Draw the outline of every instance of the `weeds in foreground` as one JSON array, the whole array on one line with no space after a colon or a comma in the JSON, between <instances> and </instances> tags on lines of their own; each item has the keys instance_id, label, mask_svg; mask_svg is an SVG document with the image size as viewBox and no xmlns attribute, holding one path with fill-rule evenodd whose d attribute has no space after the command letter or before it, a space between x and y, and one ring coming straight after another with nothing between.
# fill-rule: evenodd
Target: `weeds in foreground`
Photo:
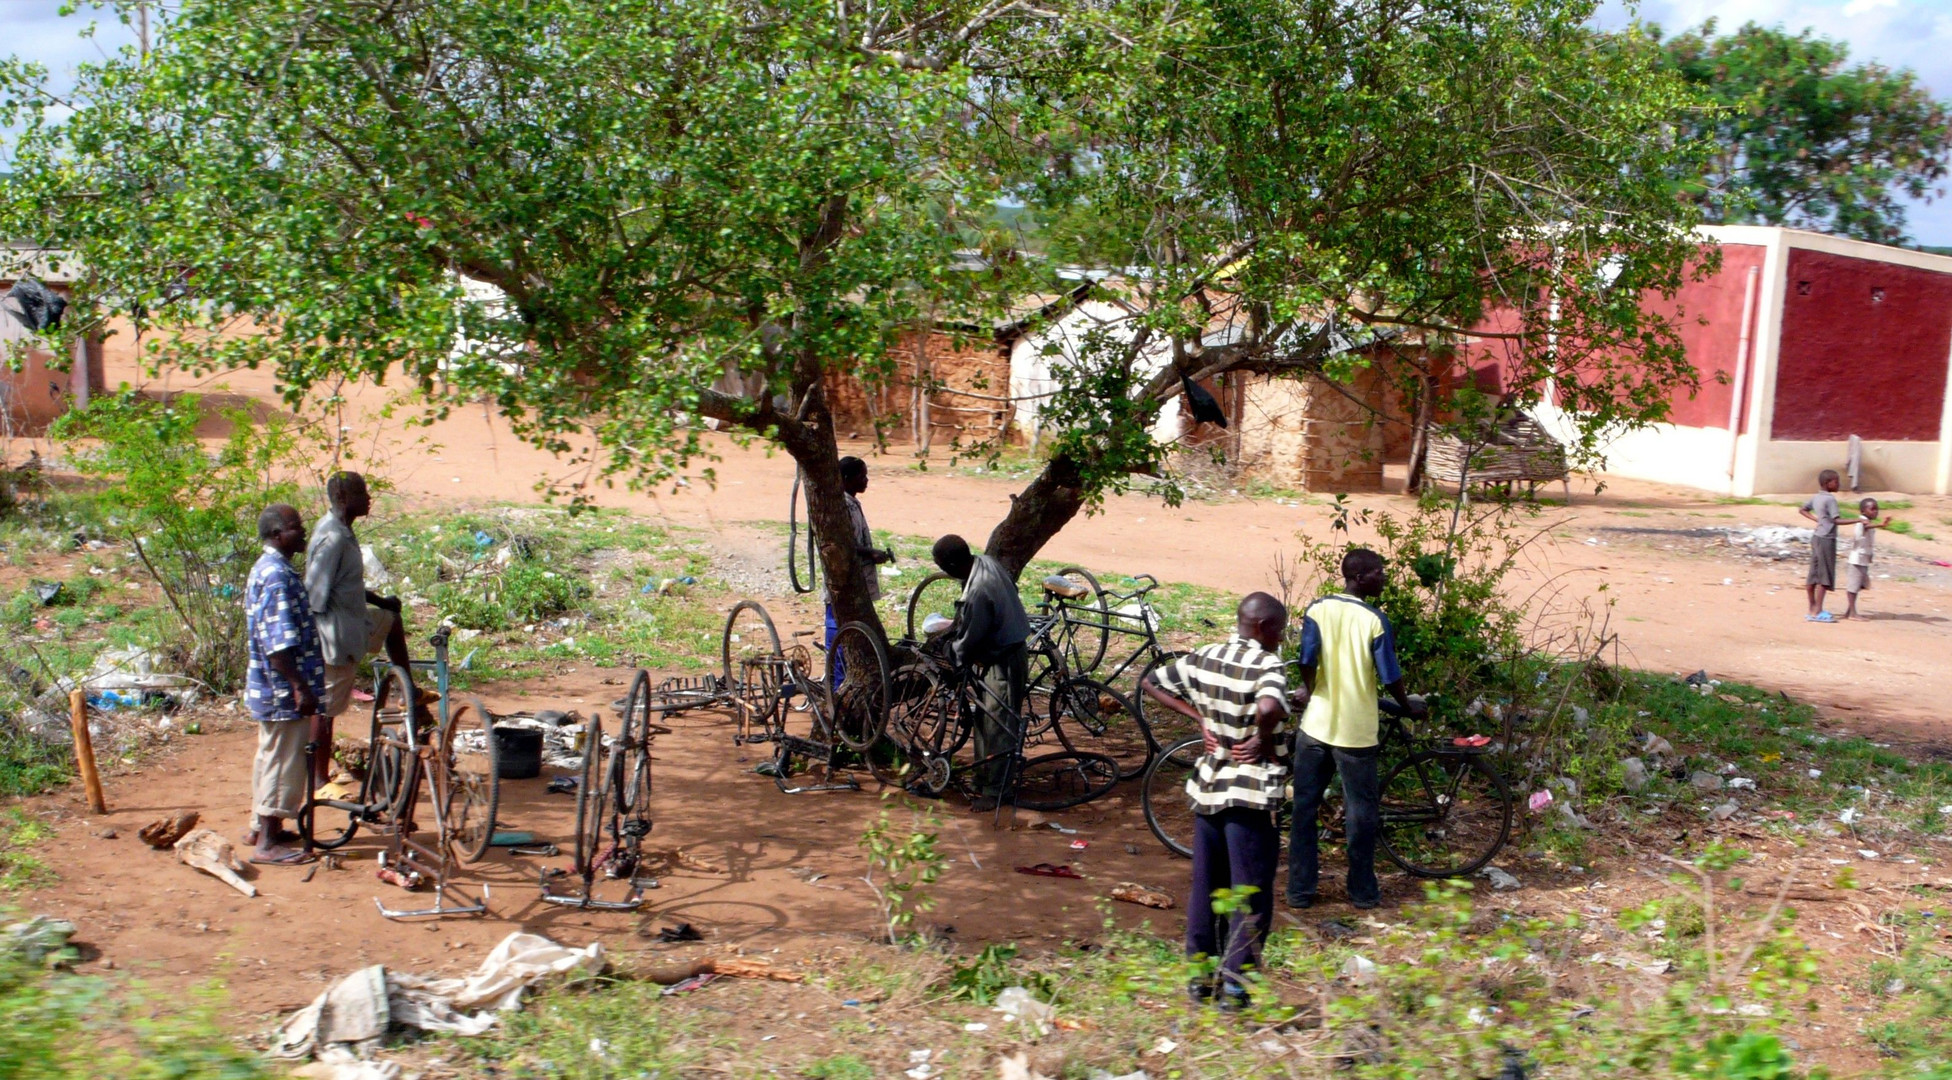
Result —
<instances>
[{"instance_id":1,"label":"weeds in foreground","mask_svg":"<svg viewBox=\"0 0 1952 1080\"><path fill-rule=\"evenodd\" d=\"M52 883L55 878L54 873L32 848L54 835L46 824L32 818L22 807L9 808L0 825L0 891L11 892Z\"/></svg>"},{"instance_id":2,"label":"weeds in foreground","mask_svg":"<svg viewBox=\"0 0 1952 1080\"><path fill-rule=\"evenodd\" d=\"M10 953L0 953L0 1012L8 1021L0 1026L0 1076L56 1080L90 1080L104 1076L124 1080L257 1080L274 1075L261 1059L234 1046L218 1024L226 1012L222 992L209 986L194 993L187 1006L156 1010L139 995L102 979L49 970Z\"/></svg>"},{"instance_id":3,"label":"weeds in foreground","mask_svg":"<svg viewBox=\"0 0 1952 1080\"><path fill-rule=\"evenodd\" d=\"M941 823L932 806L925 815L916 814L915 830L901 836L886 807L893 793L884 794L884 808L863 833L858 842L867 855L869 869L863 880L874 894L889 944L898 944L918 913L933 909L935 901L927 889L939 878L947 859L935 848Z\"/></svg>"}]
</instances>

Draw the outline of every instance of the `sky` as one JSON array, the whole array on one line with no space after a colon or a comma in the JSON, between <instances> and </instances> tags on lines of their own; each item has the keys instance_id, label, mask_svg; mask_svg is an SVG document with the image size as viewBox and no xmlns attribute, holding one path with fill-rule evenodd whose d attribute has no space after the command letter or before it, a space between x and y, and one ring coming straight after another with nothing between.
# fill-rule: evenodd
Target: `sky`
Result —
<instances>
[{"instance_id":1,"label":"sky","mask_svg":"<svg viewBox=\"0 0 1952 1080\"><path fill-rule=\"evenodd\" d=\"M1726 30L1750 21L1797 31L1807 27L1848 44L1853 60L1874 60L1890 67L1910 67L1941 98L1952 98L1952 0L1605 0L1596 22L1611 29L1623 26L1635 15L1674 33L1715 17ZM133 40L133 34L109 17L96 15L101 27L98 40L85 40L76 35L87 17L60 18L61 0L0 0L0 50L43 62L58 76L72 71L77 63L100 59L104 53ZM1920 244L1952 246L1952 197L1910 207L1908 226L1913 239Z\"/></svg>"}]
</instances>

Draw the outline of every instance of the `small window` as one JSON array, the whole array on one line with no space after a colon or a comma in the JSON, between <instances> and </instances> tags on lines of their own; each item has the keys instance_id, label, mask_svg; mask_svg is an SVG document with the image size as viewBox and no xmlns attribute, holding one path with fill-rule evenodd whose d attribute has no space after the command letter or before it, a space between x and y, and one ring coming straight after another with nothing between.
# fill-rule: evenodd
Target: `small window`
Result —
<instances>
[{"instance_id":1,"label":"small window","mask_svg":"<svg viewBox=\"0 0 1952 1080\"><path fill-rule=\"evenodd\" d=\"M1799 281L1797 284L1797 294L1800 296L1811 296L1812 282L1808 281Z\"/></svg>"},{"instance_id":2,"label":"small window","mask_svg":"<svg viewBox=\"0 0 1952 1080\"><path fill-rule=\"evenodd\" d=\"M1871 302L1874 304L1881 304L1885 299L1885 289L1881 287L1873 287L1870 291Z\"/></svg>"}]
</instances>

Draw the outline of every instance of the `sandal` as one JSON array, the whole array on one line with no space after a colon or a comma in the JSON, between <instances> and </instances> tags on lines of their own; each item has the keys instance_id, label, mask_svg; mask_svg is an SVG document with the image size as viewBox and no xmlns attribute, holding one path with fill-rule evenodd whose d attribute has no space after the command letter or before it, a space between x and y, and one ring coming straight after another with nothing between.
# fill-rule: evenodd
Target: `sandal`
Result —
<instances>
[{"instance_id":1,"label":"sandal","mask_svg":"<svg viewBox=\"0 0 1952 1080\"><path fill-rule=\"evenodd\" d=\"M1074 870L1067 864L1040 863L1033 866L1019 866L1015 868L1016 872L1029 875L1082 880L1083 876Z\"/></svg>"},{"instance_id":2,"label":"sandal","mask_svg":"<svg viewBox=\"0 0 1952 1080\"><path fill-rule=\"evenodd\" d=\"M1814 615L1805 616L1807 621L1819 623L1834 623L1838 620L1828 611L1824 611Z\"/></svg>"},{"instance_id":3,"label":"sandal","mask_svg":"<svg viewBox=\"0 0 1952 1080\"><path fill-rule=\"evenodd\" d=\"M281 865L290 866L306 864L315 861L318 856L301 850L293 850L277 856L262 857L254 854L248 861L254 864L263 865Z\"/></svg>"}]
</instances>

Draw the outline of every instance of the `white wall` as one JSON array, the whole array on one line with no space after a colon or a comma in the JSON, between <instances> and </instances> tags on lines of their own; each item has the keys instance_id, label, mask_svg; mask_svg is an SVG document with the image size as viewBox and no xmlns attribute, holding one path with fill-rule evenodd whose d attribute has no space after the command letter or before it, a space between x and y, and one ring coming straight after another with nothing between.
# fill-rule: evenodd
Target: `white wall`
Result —
<instances>
[{"instance_id":1,"label":"white wall","mask_svg":"<svg viewBox=\"0 0 1952 1080\"><path fill-rule=\"evenodd\" d=\"M1059 385L1053 370L1058 364L1076 360L1087 335L1101 329L1121 341L1129 342L1134 334L1133 313L1121 305L1105 300L1085 299L1049 325L1015 342L1010 359L1010 396L1015 399L1014 425L1034 444L1040 435L1039 409ZM1168 443L1181 436L1180 399L1176 396L1165 403L1152 429L1155 440ZM1170 345L1160 341L1143 350L1134 367L1139 379L1148 379L1170 363Z\"/></svg>"}]
</instances>

